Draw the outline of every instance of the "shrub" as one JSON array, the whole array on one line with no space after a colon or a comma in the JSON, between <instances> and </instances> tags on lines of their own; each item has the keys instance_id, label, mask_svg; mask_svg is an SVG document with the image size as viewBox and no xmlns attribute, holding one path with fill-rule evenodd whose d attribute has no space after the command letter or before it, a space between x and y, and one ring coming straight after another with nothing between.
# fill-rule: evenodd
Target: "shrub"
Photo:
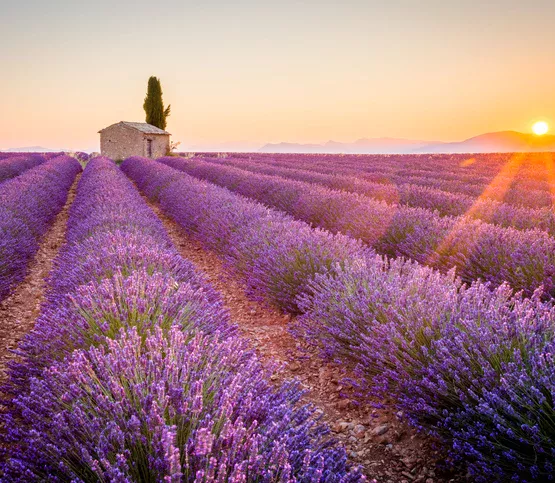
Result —
<instances>
[{"instance_id":1,"label":"shrub","mask_svg":"<svg viewBox=\"0 0 555 483\"><path fill-rule=\"evenodd\" d=\"M14 400L24 422L8 420L8 431L11 439L21 447L21 452L13 453L5 474L11 481L152 481L358 481L361 475L348 473L343 452L337 450L328 438L326 429L318 424L310 407L297 406L301 393L295 385L286 385L275 391L267 383L267 374L241 341L233 336L217 343L199 334L191 339L185 335L180 327L172 327L166 337L159 328L142 343L139 334L132 328L116 340L107 339L106 346L75 351L70 358L47 369L41 379L32 379L30 393Z\"/></svg>"}]
</instances>

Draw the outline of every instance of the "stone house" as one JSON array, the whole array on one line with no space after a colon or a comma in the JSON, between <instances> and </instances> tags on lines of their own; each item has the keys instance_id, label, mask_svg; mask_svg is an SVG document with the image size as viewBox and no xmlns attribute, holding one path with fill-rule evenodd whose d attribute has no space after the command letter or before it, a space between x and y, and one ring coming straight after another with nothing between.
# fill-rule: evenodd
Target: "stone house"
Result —
<instances>
[{"instance_id":1,"label":"stone house","mask_svg":"<svg viewBox=\"0 0 555 483\"><path fill-rule=\"evenodd\" d=\"M155 159L167 155L170 149L170 133L146 123L130 122L121 121L121 122L111 125L99 131L100 139L101 155L108 157L114 160L123 160L131 156L141 156Z\"/></svg>"}]
</instances>

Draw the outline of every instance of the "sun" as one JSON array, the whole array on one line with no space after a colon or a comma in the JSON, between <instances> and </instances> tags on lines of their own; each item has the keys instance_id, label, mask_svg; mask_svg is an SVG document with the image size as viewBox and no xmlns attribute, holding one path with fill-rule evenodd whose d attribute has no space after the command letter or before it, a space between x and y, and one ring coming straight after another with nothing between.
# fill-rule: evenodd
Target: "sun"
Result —
<instances>
[{"instance_id":1,"label":"sun","mask_svg":"<svg viewBox=\"0 0 555 483\"><path fill-rule=\"evenodd\" d=\"M543 121L538 121L533 125L532 129L534 133L535 134L539 136L546 134L549 130L549 127L547 123Z\"/></svg>"}]
</instances>

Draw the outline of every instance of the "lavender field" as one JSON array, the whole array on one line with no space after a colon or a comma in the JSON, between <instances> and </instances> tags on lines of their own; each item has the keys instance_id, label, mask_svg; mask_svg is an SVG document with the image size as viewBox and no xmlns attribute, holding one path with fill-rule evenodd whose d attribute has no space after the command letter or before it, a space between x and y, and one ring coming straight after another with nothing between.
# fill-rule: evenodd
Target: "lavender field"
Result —
<instances>
[{"instance_id":1,"label":"lavender field","mask_svg":"<svg viewBox=\"0 0 555 483\"><path fill-rule=\"evenodd\" d=\"M28 310L29 329L19 329L17 347L2 346L2 402L0 438L0 481L137 482L514 482L555 481L555 154L401 155L324 155L201 153L150 159L131 156L119 166L108 158L62 154L35 154L0 155L0 301L8 311L13 297L34 279L34 259L48 230L63 229L63 241L54 258L35 312ZM257 309L244 307L183 251L190 245L198 258L211 257L223 266L225 284L237 283ZM270 312L291 342L253 337L275 328L268 321ZM283 351L283 359L265 349L266 344ZM313 380L328 390L316 397ZM249 331L244 326L247 315L256 325ZM325 380L329 373L340 374L331 384Z\"/></svg>"}]
</instances>

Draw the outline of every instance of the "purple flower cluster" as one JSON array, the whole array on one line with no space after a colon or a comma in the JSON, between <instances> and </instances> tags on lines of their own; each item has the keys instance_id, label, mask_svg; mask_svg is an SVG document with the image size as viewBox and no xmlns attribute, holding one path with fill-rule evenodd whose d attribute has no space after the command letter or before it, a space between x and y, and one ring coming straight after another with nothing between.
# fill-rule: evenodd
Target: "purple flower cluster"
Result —
<instances>
[{"instance_id":1,"label":"purple flower cluster","mask_svg":"<svg viewBox=\"0 0 555 483\"><path fill-rule=\"evenodd\" d=\"M232 166L248 171L323 185L333 189L361 194L391 204L397 204L437 211L440 216L458 216L463 215L489 223L522 230L538 228L555 235L555 215L549 207L531 208L504 203L490 197L476 197L460 193L451 193L437 188L399 181L397 184L360 179L353 174L329 174L316 171L305 165L302 169L263 163L250 160L232 158L202 158L203 161Z\"/></svg>"},{"instance_id":2,"label":"purple flower cluster","mask_svg":"<svg viewBox=\"0 0 555 483\"><path fill-rule=\"evenodd\" d=\"M270 375L236 332L218 295L192 265L179 256L158 219L141 198L134 186L109 159L95 158L87 165L78 187L76 199L70 210L66 243L58 257L49 280L49 292L34 329L19 347L20 362L11 364L6 392L11 395L5 415L3 481L116 481L121 482L164 481L181 482L248 481L355 482L363 479L357 470L348 470L345 452L329 437L327 428L319 423L312 407L300 405L301 392L297 384L289 383L276 390L267 382Z\"/></svg>"},{"instance_id":3,"label":"purple flower cluster","mask_svg":"<svg viewBox=\"0 0 555 483\"><path fill-rule=\"evenodd\" d=\"M345 474L344 452L329 445L324 428L315 421L311 409L306 406L291 410L301 397L298 388L288 384L275 391L268 386L267 375L239 338L233 337L217 342L202 333L191 336L174 324L165 335L160 328L141 337L134 328L96 348L75 351L64 362L52 365L38 378L32 379L29 392L17 398L16 403L23 412L24 423L32 424L32 432L20 424L13 425L12 437L24 440L25 454L14 453L7 470L11 481L57 481L61 480L84 481L96 480L129 482L150 481L297 481L310 482L333 481L358 481L360 477Z\"/></svg>"},{"instance_id":4,"label":"purple flower cluster","mask_svg":"<svg viewBox=\"0 0 555 483\"><path fill-rule=\"evenodd\" d=\"M67 154L63 152L0 152L0 161L8 158L23 157L34 157L39 156L47 160Z\"/></svg>"},{"instance_id":5,"label":"purple flower cluster","mask_svg":"<svg viewBox=\"0 0 555 483\"><path fill-rule=\"evenodd\" d=\"M41 156L45 159L52 159L53 157L57 157L65 153L60 152L58 153L50 153L24 152L0 152L0 160L3 160L9 158L23 157L36 156Z\"/></svg>"},{"instance_id":6,"label":"purple flower cluster","mask_svg":"<svg viewBox=\"0 0 555 483\"><path fill-rule=\"evenodd\" d=\"M555 427L551 424L555 415L555 367L547 363L552 357L555 341L555 309L540 300L539 293L528 299L513 295L506 285L492 291L484 284L476 283L468 287L453 281L448 284L443 276L424 267L399 260L392 260L379 264L358 261L335 277L317 277L308 295L299 303L305 314L294 331L320 347L326 356L352 364L359 376L362 392L395 399L412 423L450 442L459 458L467 461L477 481L536 481L538 475L547 480L552 473L551 463L555 457Z\"/></svg>"},{"instance_id":7,"label":"purple flower cluster","mask_svg":"<svg viewBox=\"0 0 555 483\"><path fill-rule=\"evenodd\" d=\"M91 155L85 152L74 152L73 155L77 160L83 163L86 163L92 159Z\"/></svg>"},{"instance_id":8,"label":"purple flower cluster","mask_svg":"<svg viewBox=\"0 0 555 483\"><path fill-rule=\"evenodd\" d=\"M555 343L555 307L543 301L539 290L530 298L515 295L506 283L494 289L480 281L466 286L451 273L444 274L412 261L382 258L353 243L349 238L316 229L247 199L153 161L141 158L129 158L121 168L186 230L225 258L259 296L279 304L285 310L303 313L293 331L321 349L324 356L354 367L361 393L394 400L413 424L441 438L452 447L454 455L467 463L475 481L551 481L555 456L555 366L553 362Z\"/></svg>"},{"instance_id":9,"label":"purple flower cluster","mask_svg":"<svg viewBox=\"0 0 555 483\"><path fill-rule=\"evenodd\" d=\"M43 155L20 155L0 159L0 183L7 180L15 177L28 170L41 164L47 160Z\"/></svg>"},{"instance_id":10,"label":"purple flower cluster","mask_svg":"<svg viewBox=\"0 0 555 483\"><path fill-rule=\"evenodd\" d=\"M524 231L489 224L466 217L442 217L430 210L399 205L392 205L357 194L334 190L314 184L267 175L251 173L237 168L202 161L173 157L158 160L170 166L222 186L288 213L297 218L335 233L342 233L361 240L383 254L392 257L403 256L446 272L454 267L463 281L470 282L479 279L498 285L507 282L516 290L522 290L530 296L537 287L543 286L548 294L555 295L555 239L540 229Z\"/></svg>"},{"instance_id":11,"label":"purple flower cluster","mask_svg":"<svg viewBox=\"0 0 555 483\"><path fill-rule=\"evenodd\" d=\"M450 193L490 199L514 205L532 208L550 208L553 203L552 189L553 181L553 164L555 160L553 153L454 154L408 155L333 155L261 154L227 154L222 159L241 160L246 162L299 169L307 169L321 173L354 176L358 179L398 186L408 184L431 188Z\"/></svg>"},{"instance_id":12,"label":"purple flower cluster","mask_svg":"<svg viewBox=\"0 0 555 483\"><path fill-rule=\"evenodd\" d=\"M40 240L66 202L69 190L76 176L81 169L77 161L64 155L45 162L39 159L39 165L10 180L6 181L0 185L0 301L9 294L11 289L24 278L28 264L38 249ZM26 160L23 165L29 165Z\"/></svg>"},{"instance_id":13,"label":"purple flower cluster","mask_svg":"<svg viewBox=\"0 0 555 483\"><path fill-rule=\"evenodd\" d=\"M164 211L209 247L223 254L228 263L244 276L253 295L271 302L289 312L297 312L296 300L317 273L335 272L338 263L365 252L372 253L361 243L342 234L333 235L323 230L314 230L310 226L287 215L236 195L223 188L193 178L160 163L141 158L128 158L122 165L122 170L135 181L141 190L152 199L159 201Z\"/></svg>"}]
</instances>

